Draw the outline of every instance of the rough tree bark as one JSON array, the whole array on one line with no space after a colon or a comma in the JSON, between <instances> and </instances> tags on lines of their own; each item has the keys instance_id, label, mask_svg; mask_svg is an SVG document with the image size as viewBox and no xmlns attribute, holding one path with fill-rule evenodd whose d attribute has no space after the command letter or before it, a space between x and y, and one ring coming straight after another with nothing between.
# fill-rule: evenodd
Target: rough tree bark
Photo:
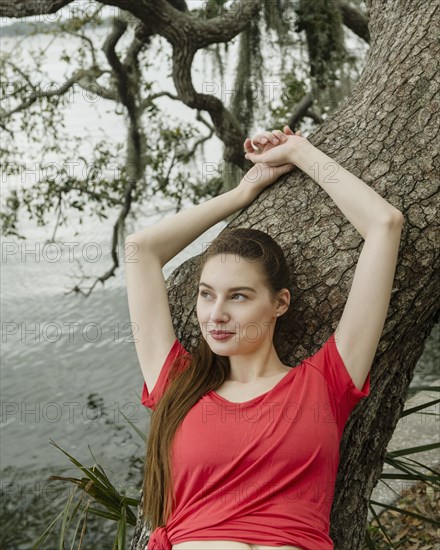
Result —
<instances>
[{"instance_id":1,"label":"rough tree bark","mask_svg":"<svg viewBox=\"0 0 440 550\"><path fill-rule=\"evenodd\" d=\"M391 301L385 326L371 372L371 395L357 406L346 427L341 445L341 456L331 517L331 535L338 550L360 549L363 543L368 501L380 475L387 446L403 408L409 384L426 339L439 317L439 275L438 224L439 188L437 182L440 168L439 149L439 44L438 39L440 0L367 0L371 49L365 68L353 92L308 140L358 176L404 213L405 221ZM312 180L299 171L294 171L262 194L230 223L229 227L245 226L263 229L272 235L285 250L294 278L291 314L283 319L284 345L281 355L283 361L295 364L315 351L335 328L343 310L363 240L325 192ZM196 297L194 278L196 259L192 258L174 271L167 281L176 334L189 349L194 345L198 328L194 308ZM116 0L102 3L118 6L131 12L148 26L148 19L157 7L157 3ZM146 527L139 521L132 543L132 549L144 550L149 535ZM54 11L68 2L25 3L42 14L45 6ZM0 0L0 12L5 16L17 17L15 3ZM180 93L191 103L193 90L181 89ZM233 152L236 133L228 141L232 158L240 152ZM217 120L217 130L230 122Z\"/></svg>"}]
</instances>

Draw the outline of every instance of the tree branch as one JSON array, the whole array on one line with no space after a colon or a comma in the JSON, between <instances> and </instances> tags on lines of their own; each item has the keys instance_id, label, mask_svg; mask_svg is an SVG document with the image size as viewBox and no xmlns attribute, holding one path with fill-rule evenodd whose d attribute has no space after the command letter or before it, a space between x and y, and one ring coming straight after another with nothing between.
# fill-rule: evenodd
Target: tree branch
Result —
<instances>
[{"instance_id":1,"label":"tree branch","mask_svg":"<svg viewBox=\"0 0 440 550\"><path fill-rule=\"evenodd\" d=\"M29 2L28 0L0 0L0 15L4 17L19 18L35 15L51 14L56 12L65 6L73 2L73 0L42 0Z\"/></svg>"},{"instance_id":2,"label":"tree branch","mask_svg":"<svg viewBox=\"0 0 440 550\"><path fill-rule=\"evenodd\" d=\"M188 107L200 110L206 110L210 115L214 125L216 135L225 143L224 160L241 168L245 168L246 162L242 154L242 144L244 139L239 123L229 110L225 107L222 101L215 96L196 92L192 82L191 73L191 68L195 53L199 49L215 42L226 42L243 30L260 8L261 0L246 0L234 3L230 10L223 15L204 22L180 12L164 0L158 0L145 5L149 20L154 19L158 34L167 39L173 47L173 80L179 97Z\"/></svg>"},{"instance_id":3,"label":"tree branch","mask_svg":"<svg viewBox=\"0 0 440 550\"><path fill-rule=\"evenodd\" d=\"M187 160L194 156L198 147L203 143L209 140L213 136L214 132L214 128L210 125L205 120L201 118L200 113L198 113L196 119L202 122L208 127L210 131L207 135L202 137L196 141L192 148L188 151L184 153L176 155L179 160Z\"/></svg>"},{"instance_id":4,"label":"tree branch","mask_svg":"<svg viewBox=\"0 0 440 550\"><path fill-rule=\"evenodd\" d=\"M335 5L340 11L342 16L343 24L366 42L370 44L370 34L368 26L369 20L368 16L342 0L335 0Z\"/></svg>"},{"instance_id":5,"label":"tree branch","mask_svg":"<svg viewBox=\"0 0 440 550\"><path fill-rule=\"evenodd\" d=\"M154 100L160 97L168 97L174 100L180 101L179 97L166 91L162 91L151 95L142 100L141 104L140 105L140 110L143 111L149 106L153 103Z\"/></svg>"},{"instance_id":6,"label":"tree branch","mask_svg":"<svg viewBox=\"0 0 440 550\"><path fill-rule=\"evenodd\" d=\"M288 122L288 126L292 129L295 129L299 123L304 117L308 116L314 120L314 122L319 124L323 122L322 117L310 109L314 101L313 96L313 92L309 92L299 101L295 109Z\"/></svg>"},{"instance_id":7,"label":"tree branch","mask_svg":"<svg viewBox=\"0 0 440 550\"><path fill-rule=\"evenodd\" d=\"M63 29L62 32L64 32L82 40L86 41L89 45L92 58L92 65L93 67L97 67L98 65L96 57L96 53L94 45L91 39L85 35L80 33L76 33L67 29Z\"/></svg>"},{"instance_id":8,"label":"tree branch","mask_svg":"<svg viewBox=\"0 0 440 550\"><path fill-rule=\"evenodd\" d=\"M243 30L260 9L263 0L245 0L237 1L226 11L219 16L204 21L179 10L187 4L175 1L175 7L165 0L146 1L141 3L134 0L109 0L101 3L116 6L139 18L143 25L138 31L146 38L154 32L164 37L173 47L173 78L179 98L189 107L199 110L206 110L210 115L213 122L216 135L225 143L224 160L244 169L247 164L242 153L242 144L244 139L239 123L225 106L221 100L214 96L196 92L191 79L191 67L196 51L213 43L227 42ZM136 124L132 115L136 107L126 85L130 82L124 73L123 66L114 52L114 47L126 28L126 23L116 19L113 33L107 40L104 49L114 72L117 76L118 88L122 103L126 106L132 123Z\"/></svg>"},{"instance_id":9,"label":"tree branch","mask_svg":"<svg viewBox=\"0 0 440 550\"><path fill-rule=\"evenodd\" d=\"M262 5L262 0L238 0L226 11L219 16L204 21L182 12L175 8L166 0L156 0L145 4L142 11L138 10L142 20L148 20L153 16L158 33L168 40L172 46L178 46L183 43L190 44L196 50L218 42L228 42L243 30L252 18L256 16ZM144 19L146 14L148 18Z\"/></svg>"},{"instance_id":10,"label":"tree branch","mask_svg":"<svg viewBox=\"0 0 440 550\"><path fill-rule=\"evenodd\" d=\"M100 282L104 285L104 281L115 275L116 270L119 266L119 261L115 252L112 247L112 253L113 265L103 275L98 277L85 275L82 267L77 258L76 260L78 263L80 271L82 272L82 276L80 281L72 288L63 294L67 295L73 292L79 293L87 297L91 294L95 286ZM94 279L92 284L85 293L80 284L85 280L89 280ZM115 231L113 234L113 242L115 239ZM75 275L71 277L78 277Z\"/></svg>"},{"instance_id":11,"label":"tree branch","mask_svg":"<svg viewBox=\"0 0 440 550\"><path fill-rule=\"evenodd\" d=\"M105 71L98 69L80 69L73 74L67 81L58 87L52 90L45 91L34 91L30 94L28 99L16 107L8 111L0 109L0 120L2 122L15 113L25 110L39 99L42 98L49 98L55 96L60 96L64 94L76 83L88 91L92 91L108 99L113 99L114 94L109 90L105 90L102 86L97 84L96 79L107 71ZM36 90L36 86L31 84L32 88ZM91 77L93 77L93 82L91 81ZM99 92L97 88L101 89Z\"/></svg>"},{"instance_id":12,"label":"tree branch","mask_svg":"<svg viewBox=\"0 0 440 550\"><path fill-rule=\"evenodd\" d=\"M126 164L133 167L134 171L129 179L124 191L124 196L121 210L113 227L111 250L113 265L105 274L95 280L87 295L91 293L95 285L99 282L104 283L105 280L114 275L119 265L117 250L120 232L131 207L133 193L142 177L145 167L145 137L139 124L142 108L137 100L139 96L139 74L137 70L137 56L143 46L142 41L146 41L150 35L147 27L136 26L138 31L131 45L130 52L126 56L125 63L121 63L115 51L116 44L125 32L128 23L116 17L113 21L113 30L104 43L103 50L113 71L116 81L120 100L127 110L129 121ZM82 292L78 284L73 290Z\"/></svg>"}]
</instances>

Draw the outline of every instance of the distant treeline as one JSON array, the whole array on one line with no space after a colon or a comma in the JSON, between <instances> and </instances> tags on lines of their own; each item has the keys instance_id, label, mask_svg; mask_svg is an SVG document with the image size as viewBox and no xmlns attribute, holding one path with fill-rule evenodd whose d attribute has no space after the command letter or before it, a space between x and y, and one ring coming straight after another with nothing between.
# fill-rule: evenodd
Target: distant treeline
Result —
<instances>
[{"instance_id":1,"label":"distant treeline","mask_svg":"<svg viewBox=\"0 0 440 550\"><path fill-rule=\"evenodd\" d=\"M34 21L30 22L24 21L16 21L8 25L0 26L0 31L1 37L24 36L32 34L46 33L59 27L60 23L66 20L60 21ZM100 19L100 26L106 27L111 25L113 17L110 16ZM42 15L41 18L52 18L55 16L53 15ZM83 26L86 28L91 27L92 23L88 23Z\"/></svg>"}]
</instances>

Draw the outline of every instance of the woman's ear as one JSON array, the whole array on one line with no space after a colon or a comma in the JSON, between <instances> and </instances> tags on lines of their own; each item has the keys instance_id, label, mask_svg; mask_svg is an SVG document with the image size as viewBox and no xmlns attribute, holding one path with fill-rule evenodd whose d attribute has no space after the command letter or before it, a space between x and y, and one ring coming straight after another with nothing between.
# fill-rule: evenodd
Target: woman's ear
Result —
<instances>
[{"instance_id":1,"label":"woman's ear","mask_svg":"<svg viewBox=\"0 0 440 550\"><path fill-rule=\"evenodd\" d=\"M287 288L283 288L278 294L278 307L282 310L279 312L281 316L282 315L286 312L290 305L290 292Z\"/></svg>"}]
</instances>

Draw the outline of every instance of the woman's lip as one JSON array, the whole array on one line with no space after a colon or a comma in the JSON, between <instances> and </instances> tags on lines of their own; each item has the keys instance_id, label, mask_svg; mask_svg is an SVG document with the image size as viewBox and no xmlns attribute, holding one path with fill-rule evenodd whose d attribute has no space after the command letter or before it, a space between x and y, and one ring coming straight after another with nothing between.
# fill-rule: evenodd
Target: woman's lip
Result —
<instances>
[{"instance_id":1,"label":"woman's lip","mask_svg":"<svg viewBox=\"0 0 440 550\"><path fill-rule=\"evenodd\" d=\"M234 332L224 331L210 331L211 334L219 335L228 334L234 334Z\"/></svg>"},{"instance_id":2,"label":"woman's lip","mask_svg":"<svg viewBox=\"0 0 440 550\"><path fill-rule=\"evenodd\" d=\"M211 331L210 334L211 338L218 341L223 341L230 340L230 337L234 335L236 333L230 332L217 332Z\"/></svg>"}]
</instances>

